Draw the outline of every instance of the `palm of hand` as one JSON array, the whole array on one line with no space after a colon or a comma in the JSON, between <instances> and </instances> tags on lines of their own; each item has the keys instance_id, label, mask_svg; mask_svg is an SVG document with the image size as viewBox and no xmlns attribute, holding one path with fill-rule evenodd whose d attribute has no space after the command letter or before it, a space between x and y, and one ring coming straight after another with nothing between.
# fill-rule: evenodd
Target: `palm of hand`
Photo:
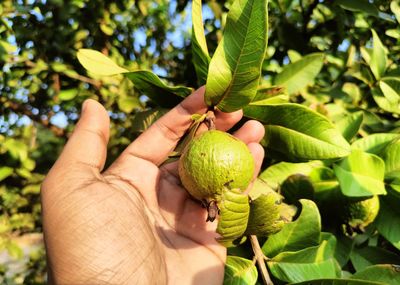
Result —
<instances>
[{"instance_id":1,"label":"palm of hand","mask_svg":"<svg viewBox=\"0 0 400 285\"><path fill-rule=\"evenodd\" d=\"M168 127L164 127L162 120L128 147L120 157L105 171L101 173L105 159L105 153L108 137L106 129L88 129L83 127L85 118L83 114L81 121L59 159L44 182L42 189L43 218L46 248L49 260L50 280L58 284L193 284L222 284L226 251L216 240L216 223L206 223L206 211L196 202L192 200L181 186L177 173L177 164L173 163L161 167L157 166L174 146L190 121L187 117L184 124L173 131ZM159 136L164 137L168 149L155 154L147 138ZM255 137L247 137L247 143L259 162L262 154L258 145L251 142L260 140L263 132ZM241 116L236 114L223 118L225 123L220 123L221 129L229 129ZM195 103L203 100L187 98L196 111L203 110L205 106ZM91 148L77 150L77 145L82 145L82 139L88 143L92 140ZM186 117L195 111L186 107ZM105 122L96 122L97 126L107 125L107 118ZM98 113L93 102L93 114ZM170 112L183 112L177 108ZM95 118L87 116L87 121Z\"/></svg>"}]
</instances>

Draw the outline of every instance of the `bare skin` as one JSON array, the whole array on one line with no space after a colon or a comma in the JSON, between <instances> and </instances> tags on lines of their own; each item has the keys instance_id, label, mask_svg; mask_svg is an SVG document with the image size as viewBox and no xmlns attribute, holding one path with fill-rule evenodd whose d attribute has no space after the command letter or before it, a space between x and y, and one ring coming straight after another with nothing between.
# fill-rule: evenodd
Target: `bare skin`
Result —
<instances>
[{"instance_id":1,"label":"bare skin","mask_svg":"<svg viewBox=\"0 0 400 285\"><path fill-rule=\"evenodd\" d=\"M80 120L63 151L42 185L42 200L44 235L49 267L49 281L53 284L222 284L227 250L217 242L216 223L206 222L207 212L199 202L192 200L181 186L177 172L177 162L159 167L191 124L190 116L194 113L205 113L207 109L203 100L204 88L200 88L158 121L131 144L108 169L104 170L109 132L109 118L105 109L95 101L89 100L85 102ZM234 134L247 144L255 158L257 173L264 154L259 142L264 134L263 126L256 121L250 121ZM228 113L216 112L216 128L222 130L228 130L241 119L242 112Z\"/></svg>"}]
</instances>

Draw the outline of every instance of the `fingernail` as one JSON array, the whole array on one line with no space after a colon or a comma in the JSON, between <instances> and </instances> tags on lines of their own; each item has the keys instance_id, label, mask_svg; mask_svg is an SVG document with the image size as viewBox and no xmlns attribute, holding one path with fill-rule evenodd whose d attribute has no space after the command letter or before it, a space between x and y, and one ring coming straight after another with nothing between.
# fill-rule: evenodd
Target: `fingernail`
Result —
<instances>
[{"instance_id":1,"label":"fingernail","mask_svg":"<svg viewBox=\"0 0 400 285\"><path fill-rule=\"evenodd\" d=\"M84 112L88 105L89 101L88 99L84 101L82 105L82 114Z\"/></svg>"}]
</instances>

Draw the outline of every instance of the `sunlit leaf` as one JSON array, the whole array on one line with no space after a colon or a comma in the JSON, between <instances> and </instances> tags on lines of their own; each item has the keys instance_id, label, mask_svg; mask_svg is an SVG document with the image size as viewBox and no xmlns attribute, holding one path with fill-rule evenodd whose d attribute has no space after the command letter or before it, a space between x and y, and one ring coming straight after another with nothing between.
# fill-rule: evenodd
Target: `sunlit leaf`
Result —
<instances>
[{"instance_id":1,"label":"sunlit leaf","mask_svg":"<svg viewBox=\"0 0 400 285\"><path fill-rule=\"evenodd\" d=\"M283 154L290 159L305 160L334 158L343 157L349 154L350 147L347 142L331 122L324 116L311 110L303 105L290 103L285 104L253 105L244 108L244 113L247 117L261 121L265 126L266 133L264 145L276 152Z\"/></svg>"},{"instance_id":2,"label":"sunlit leaf","mask_svg":"<svg viewBox=\"0 0 400 285\"><path fill-rule=\"evenodd\" d=\"M222 194L221 202L218 205L220 210L220 214L218 223L217 232L222 236L218 241L223 244L227 246L232 245L232 241L242 236L246 229L249 216L250 207L249 204L248 195L242 194L240 190L231 189L233 190L225 189Z\"/></svg>"},{"instance_id":3,"label":"sunlit leaf","mask_svg":"<svg viewBox=\"0 0 400 285\"><path fill-rule=\"evenodd\" d=\"M192 46L193 62L196 72L199 84L200 85L204 85L207 79L208 69L210 61L210 57L208 51L206 40L204 32L204 27L202 13L202 0L193 0L192 3Z\"/></svg>"},{"instance_id":4,"label":"sunlit leaf","mask_svg":"<svg viewBox=\"0 0 400 285\"><path fill-rule=\"evenodd\" d=\"M386 194L386 192L383 180L384 179L385 165L382 159L375 155L364 152L360 150L356 149L347 157L345 159L334 165L334 170L339 182L342 193L346 196L353 197L359 197Z\"/></svg>"},{"instance_id":5,"label":"sunlit leaf","mask_svg":"<svg viewBox=\"0 0 400 285\"><path fill-rule=\"evenodd\" d=\"M378 133L376 134L372 134L366 137L360 139L354 142L351 146L352 149L360 149L368 153L379 155L390 143L396 139L400 138L400 134L392 133Z\"/></svg>"},{"instance_id":6,"label":"sunlit leaf","mask_svg":"<svg viewBox=\"0 0 400 285\"><path fill-rule=\"evenodd\" d=\"M234 256L227 256L227 258L225 266L224 285L232 285L245 284L251 285L256 284L257 279L258 275L257 269L252 261L240 257Z\"/></svg>"},{"instance_id":7,"label":"sunlit leaf","mask_svg":"<svg viewBox=\"0 0 400 285\"><path fill-rule=\"evenodd\" d=\"M376 79L380 79L384 74L386 70L387 64L387 57L385 49L378 35L375 30L370 30L372 31L373 39L373 47L370 64L371 69Z\"/></svg>"},{"instance_id":8,"label":"sunlit leaf","mask_svg":"<svg viewBox=\"0 0 400 285\"><path fill-rule=\"evenodd\" d=\"M336 127L340 130L344 138L348 141L350 141L358 132L362 123L363 119L363 112L359 111L361 112L356 112L349 115L344 118L336 123Z\"/></svg>"},{"instance_id":9,"label":"sunlit leaf","mask_svg":"<svg viewBox=\"0 0 400 285\"><path fill-rule=\"evenodd\" d=\"M267 46L268 19L267 6L267 0L246 0L244 1L235 1L231 6L228 15L223 37L218 46L216 51L211 60L208 74L206 87L205 100L208 106L215 106L219 109L225 112L231 112L240 109L250 103L256 94L261 73L261 69Z\"/></svg>"},{"instance_id":10,"label":"sunlit leaf","mask_svg":"<svg viewBox=\"0 0 400 285\"><path fill-rule=\"evenodd\" d=\"M277 75L274 81L275 85L280 85L284 86L287 90L290 95L297 92L309 84L313 82L314 78L318 75L323 65L324 54L318 53L313 53L315 54L310 54L300 59L299 60L284 67L283 71Z\"/></svg>"},{"instance_id":11,"label":"sunlit leaf","mask_svg":"<svg viewBox=\"0 0 400 285\"><path fill-rule=\"evenodd\" d=\"M112 75L128 72L128 70L119 66L113 61L105 55L100 52L94 50L88 49L80 49L77 54L78 59L81 64L89 71L95 74L107 76Z\"/></svg>"}]
</instances>

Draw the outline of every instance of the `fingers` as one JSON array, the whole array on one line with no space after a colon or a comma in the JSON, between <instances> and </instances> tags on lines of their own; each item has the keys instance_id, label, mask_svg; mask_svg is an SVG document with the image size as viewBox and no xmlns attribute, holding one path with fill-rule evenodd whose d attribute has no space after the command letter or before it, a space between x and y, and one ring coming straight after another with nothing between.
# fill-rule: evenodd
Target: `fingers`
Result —
<instances>
[{"instance_id":1,"label":"fingers","mask_svg":"<svg viewBox=\"0 0 400 285\"><path fill-rule=\"evenodd\" d=\"M119 165L130 163L133 156L153 163L157 165L161 164L173 150L180 139L188 129L192 123L191 114L205 114L207 107L204 102L204 87L197 90L156 122L133 142L129 145L121 155L107 171L111 170ZM239 111L227 114L220 112L216 112L216 127L222 130L226 130L230 128L240 120L243 112Z\"/></svg>"},{"instance_id":2,"label":"fingers","mask_svg":"<svg viewBox=\"0 0 400 285\"><path fill-rule=\"evenodd\" d=\"M109 130L110 120L107 112L101 104L93 100L86 100L83 105L81 117L75 129L64 148L60 156L53 167L50 173L54 173L61 169L67 171L67 170L81 172L83 168L95 170L100 172L105 165L107 145L109 138Z\"/></svg>"}]
</instances>

